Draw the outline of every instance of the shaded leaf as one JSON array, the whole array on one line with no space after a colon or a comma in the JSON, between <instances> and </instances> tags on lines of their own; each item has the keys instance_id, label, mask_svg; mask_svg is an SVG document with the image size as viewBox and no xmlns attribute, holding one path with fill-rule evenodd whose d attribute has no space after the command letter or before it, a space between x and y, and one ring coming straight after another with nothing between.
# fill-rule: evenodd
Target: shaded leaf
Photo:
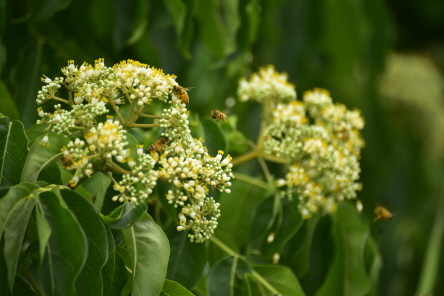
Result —
<instances>
[{"instance_id":1,"label":"shaded leaf","mask_svg":"<svg viewBox=\"0 0 444 296\"><path fill-rule=\"evenodd\" d=\"M134 204L127 202L123 203L125 204L119 206L106 216L101 214L102 219L107 226L113 229L121 230L128 228L132 226L140 219L147 209L147 205L143 203Z\"/></svg>"},{"instance_id":2,"label":"shaded leaf","mask_svg":"<svg viewBox=\"0 0 444 296\"><path fill-rule=\"evenodd\" d=\"M5 244L4 249L4 254L8 271L8 278L9 286L13 288L18 263L23 241L28 223L29 218L36 202L36 201L33 195L22 198L17 202L13 206L8 214L8 219L4 229Z\"/></svg>"},{"instance_id":3,"label":"shaded leaf","mask_svg":"<svg viewBox=\"0 0 444 296\"><path fill-rule=\"evenodd\" d=\"M253 211L264 198L265 192L263 189L234 180L231 188L231 194L222 193L219 200L221 215L218 219L218 227L215 231L215 236L223 238L218 234L220 233L232 238L238 247L241 247L245 245L250 237L250 233L253 225Z\"/></svg>"},{"instance_id":4,"label":"shaded leaf","mask_svg":"<svg viewBox=\"0 0 444 296\"><path fill-rule=\"evenodd\" d=\"M168 261L170 252L168 239L162 230L152 219L146 212L132 227L122 230L127 249L132 263L128 266L132 271L133 282L132 283L132 296L145 295L157 295L161 292L167 271Z\"/></svg>"},{"instance_id":5,"label":"shaded leaf","mask_svg":"<svg viewBox=\"0 0 444 296\"><path fill-rule=\"evenodd\" d=\"M214 157L216 156L219 150L226 152L228 151L228 142L222 130L214 120L206 119L202 119L201 122L203 126L205 135L205 144L208 149L209 154Z\"/></svg>"},{"instance_id":6,"label":"shaded leaf","mask_svg":"<svg viewBox=\"0 0 444 296\"><path fill-rule=\"evenodd\" d=\"M331 296L338 295L351 295L355 296L364 295L370 290L371 284L365 268L364 259L364 252L369 233L368 227L364 222L354 207L344 202L339 204L337 212L333 215L332 233L335 245L335 255L326 279L316 295L327 295Z\"/></svg>"},{"instance_id":7,"label":"shaded leaf","mask_svg":"<svg viewBox=\"0 0 444 296\"><path fill-rule=\"evenodd\" d=\"M49 184L62 185L61 173L59 165L56 163L52 163L43 169L39 174L38 179L39 181L43 181Z\"/></svg>"},{"instance_id":8,"label":"shaded leaf","mask_svg":"<svg viewBox=\"0 0 444 296\"><path fill-rule=\"evenodd\" d=\"M127 282L128 277L124 262L120 255L116 253L116 250L114 242L114 238L110 229L106 226L106 231L107 235L109 254L108 259L105 265L102 269L103 286L104 288L103 295L108 296L119 296L124 287Z\"/></svg>"},{"instance_id":9,"label":"shaded leaf","mask_svg":"<svg viewBox=\"0 0 444 296\"><path fill-rule=\"evenodd\" d=\"M71 2L71 0L52 0L50 1L39 1L31 2L33 11L32 18L34 22L42 22L48 19L55 14L55 13L68 7Z\"/></svg>"},{"instance_id":10,"label":"shaded leaf","mask_svg":"<svg viewBox=\"0 0 444 296\"><path fill-rule=\"evenodd\" d=\"M2 102L0 108L0 113L8 117L12 120L19 120L19 113L5 85L1 80L0 83L0 101Z\"/></svg>"},{"instance_id":11,"label":"shaded leaf","mask_svg":"<svg viewBox=\"0 0 444 296\"><path fill-rule=\"evenodd\" d=\"M0 186L9 186L19 184L20 180L28 153L27 145L28 141L25 134L24 128L22 123L18 121L14 121L11 123L8 117L1 117L0 120Z\"/></svg>"},{"instance_id":12,"label":"shaded leaf","mask_svg":"<svg viewBox=\"0 0 444 296\"><path fill-rule=\"evenodd\" d=\"M208 281L207 283L210 296L226 296L237 295L242 289L242 285L241 281L246 273L252 273L252 269L250 265L245 261L241 258L235 257L228 257L221 261L214 266L211 270L208 276Z\"/></svg>"},{"instance_id":13,"label":"shaded leaf","mask_svg":"<svg viewBox=\"0 0 444 296\"><path fill-rule=\"evenodd\" d=\"M41 145L40 144L44 136L44 134L36 139L30 150L24 166L23 174L21 178L21 182L33 182L37 180L40 173L43 169L49 165L56 159L61 156L60 155L62 147L66 146L69 141L69 138L56 134L49 133L48 135L49 143L49 147Z\"/></svg>"},{"instance_id":14,"label":"shaded leaf","mask_svg":"<svg viewBox=\"0 0 444 296\"><path fill-rule=\"evenodd\" d=\"M189 233L183 231L179 232L173 227L167 234L170 245L170 257L168 267L167 278L176 281L188 289L192 289L198 282L202 276L207 259L207 248L206 244L201 244L191 243L187 235Z\"/></svg>"},{"instance_id":15,"label":"shaded leaf","mask_svg":"<svg viewBox=\"0 0 444 296\"><path fill-rule=\"evenodd\" d=\"M86 235L88 242L88 256L84 266L76 282L76 287L77 295L102 295L102 281L101 270L108 258L108 245L105 227L96 208L88 201L80 195L73 191L68 189L61 189L60 193L66 203L77 219Z\"/></svg>"},{"instance_id":16,"label":"shaded leaf","mask_svg":"<svg viewBox=\"0 0 444 296\"><path fill-rule=\"evenodd\" d=\"M79 223L54 192L44 192L39 195L39 205L44 215L44 218L48 223L51 229L51 235L46 246L44 259L40 264L38 270L38 279L42 290L48 295L75 295L75 283L84 265L87 258L88 246L86 237Z\"/></svg>"}]
</instances>

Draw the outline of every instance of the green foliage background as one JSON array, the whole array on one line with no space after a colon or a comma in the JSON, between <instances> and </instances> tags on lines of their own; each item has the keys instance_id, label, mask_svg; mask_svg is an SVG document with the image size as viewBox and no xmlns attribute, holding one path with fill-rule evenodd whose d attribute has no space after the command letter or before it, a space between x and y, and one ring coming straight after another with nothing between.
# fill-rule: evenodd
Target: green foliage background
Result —
<instances>
[{"instance_id":1,"label":"green foliage background","mask_svg":"<svg viewBox=\"0 0 444 296\"><path fill-rule=\"evenodd\" d=\"M304 231L313 232L313 242L298 242L298 234L289 241L307 247L294 250L294 258L284 258L284 262L299 262L296 267L289 264L307 295L330 295L335 288L339 295L356 295L336 288L340 279L325 281L337 250L340 246L342 232L330 227L335 219L343 219L343 223L352 223L348 229L363 235L367 226L375 240L368 243L367 251L379 249L383 262L376 289L368 293L372 295L412 295L430 282L435 291L444 291L444 282L435 280L435 276L443 273L444 260L440 250L444 223L438 215L444 211L442 182L444 150L439 158L426 153L428 143L421 143L409 124L408 110L388 111L383 107L377 85L384 68L386 55L391 51L419 53L433 59L442 72L444 64L444 3L430 0L420 2L391 0L356 1L222 0L109 1L103 0L81 1L58 0L48 1L14 1L0 0L0 112L13 119L21 119L26 130L37 121L36 95L41 86L42 73L50 77L60 76L60 69L71 59L79 64L103 57L107 66L131 58L161 69L166 73L177 74L180 85L197 87L190 93L189 110L206 118L212 109L226 110L225 98L236 97L237 80L263 65L274 64L278 70L289 73L289 80L296 84L299 98L304 90L322 86L330 91L334 100L344 103L350 108L360 108L367 122L363 134L367 144L361 160L363 189L359 196L364 206L363 221L344 219L350 209L344 208L332 219L326 217L304 224ZM260 106L238 103L229 113L239 116L238 128L254 141L259 129ZM234 242L248 238L243 228L232 234L231 221L224 220L224 211L245 212L238 200L243 194L235 194L236 188L232 188L233 196L221 196L222 215L219 223L220 233L230 233ZM183 265L169 270L167 278L181 279L188 288L196 283L182 274L193 261L188 258L174 258ZM373 223L373 208L380 204L386 206L395 215L393 220ZM206 281L210 281L234 262L219 261L221 254L208 254L215 265ZM259 203L274 202L264 197L255 204L245 199L243 207L256 207ZM264 277L272 270L257 268ZM305 266L295 259L299 256L307 261ZM254 172L257 168L253 164L245 171ZM251 231L262 222L254 220ZM197 257L203 253L192 250ZM242 262L237 262L238 268L242 269ZM254 190L243 187L241 191Z\"/></svg>"}]
</instances>

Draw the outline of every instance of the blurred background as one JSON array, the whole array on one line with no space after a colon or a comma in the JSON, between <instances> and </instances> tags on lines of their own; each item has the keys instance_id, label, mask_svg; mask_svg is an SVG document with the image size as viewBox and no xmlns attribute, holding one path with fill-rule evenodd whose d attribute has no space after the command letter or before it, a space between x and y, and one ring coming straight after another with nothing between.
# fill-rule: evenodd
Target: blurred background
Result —
<instances>
[{"instance_id":1,"label":"blurred background","mask_svg":"<svg viewBox=\"0 0 444 296\"><path fill-rule=\"evenodd\" d=\"M368 223L378 244L383 262L376 295L414 295L425 281L433 280L433 275L425 273L424 264L429 261L439 274L444 273L444 257L439 256L444 228L444 171L443 167L444 153L444 1L434 0L376 0L370 1L326 0L320 1L298 0L166 0L162 1L86 0L18 1L0 0L0 112L14 119L20 119L27 129L37 121L36 94L43 84L40 80L43 74L49 77L62 76L60 69L73 59L77 65L104 57L108 67L125 59L133 59L164 70L167 74L176 74L179 85L196 88L190 93L189 110L208 118L212 109L218 109L239 117L238 127L251 141L256 139L260 115L260 105L237 103L232 106L239 78L250 74L263 65L273 64L278 71L288 73L290 82L294 83L300 99L304 91L317 87L327 88L335 101L360 109L367 122L363 133L366 144L361 161L363 190L358 195L364 206L363 217ZM318 288L326 272L325 267L312 265L310 271L299 280L309 296ZM322 237L329 232L327 222L321 222L317 228L311 251L312 257L323 252ZM374 221L374 207L383 205L393 213L393 221ZM434 292L444 291L444 282L437 280Z\"/></svg>"}]
</instances>

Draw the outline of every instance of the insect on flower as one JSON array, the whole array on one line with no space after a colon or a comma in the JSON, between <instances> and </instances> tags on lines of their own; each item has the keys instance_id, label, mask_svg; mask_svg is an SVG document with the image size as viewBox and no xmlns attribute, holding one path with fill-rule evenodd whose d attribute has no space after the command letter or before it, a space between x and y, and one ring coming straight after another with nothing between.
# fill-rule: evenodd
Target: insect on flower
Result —
<instances>
[{"instance_id":1,"label":"insect on flower","mask_svg":"<svg viewBox=\"0 0 444 296\"><path fill-rule=\"evenodd\" d=\"M63 156L61 158L63 165L64 168L68 168L72 166L74 163L72 158L70 154L63 154Z\"/></svg>"},{"instance_id":2,"label":"insect on flower","mask_svg":"<svg viewBox=\"0 0 444 296\"><path fill-rule=\"evenodd\" d=\"M149 153L153 151L163 151L166 147L169 140L168 137L162 137L154 143L147 149L147 153Z\"/></svg>"},{"instance_id":3,"label":"insect on flower","mask_svg":"<svg viewBox=\"0 0 444 296\"><path fill-rule=\"evenodd\" d=\"M185 88L178 85L174 85L172 90L174 95L183 103L186 105L188 105L189 101L189 97L187 93L187 91L195 87L187 87Z\"/></svg>"},{"instance_id":4,"label":"insect on flower","mask_svg":"<svg viewBox=\"0 0 444 296\"><path fill-rule=\"evenodd\" d=\"M217 124L219 120L224 120L222 121L226 122L227 115L218 110L212 110L211 115L211 117L217 121Z\"/></svg>"},{"instance_id":5,"label":"insect on flower","mask_svg":"<svg viewBox=\"0 0 444 296\"><path fill-rule=\"evenodd\" d=\"M377 216L375 217L374 221L377 221L383 219L388 220L392 220L393 216L391 212L386 209L386 208L381 206L377 206L374 211Z\"/></svg>"}]
</instances>

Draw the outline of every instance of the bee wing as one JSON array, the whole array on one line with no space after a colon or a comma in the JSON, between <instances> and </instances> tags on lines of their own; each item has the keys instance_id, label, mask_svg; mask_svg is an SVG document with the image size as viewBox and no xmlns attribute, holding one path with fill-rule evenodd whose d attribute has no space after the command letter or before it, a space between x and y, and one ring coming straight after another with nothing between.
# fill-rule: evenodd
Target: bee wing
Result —
<instances>
[{"instance_id":1,"label":"bee wing","mask_svg":"<svg viewBox=\"0 0 444 296\"><path fill-rule=\"evenodd\" d=\"M184 87L183 89L186 91L188 91L196 87Z\"/></svg>"}]
</instances>

